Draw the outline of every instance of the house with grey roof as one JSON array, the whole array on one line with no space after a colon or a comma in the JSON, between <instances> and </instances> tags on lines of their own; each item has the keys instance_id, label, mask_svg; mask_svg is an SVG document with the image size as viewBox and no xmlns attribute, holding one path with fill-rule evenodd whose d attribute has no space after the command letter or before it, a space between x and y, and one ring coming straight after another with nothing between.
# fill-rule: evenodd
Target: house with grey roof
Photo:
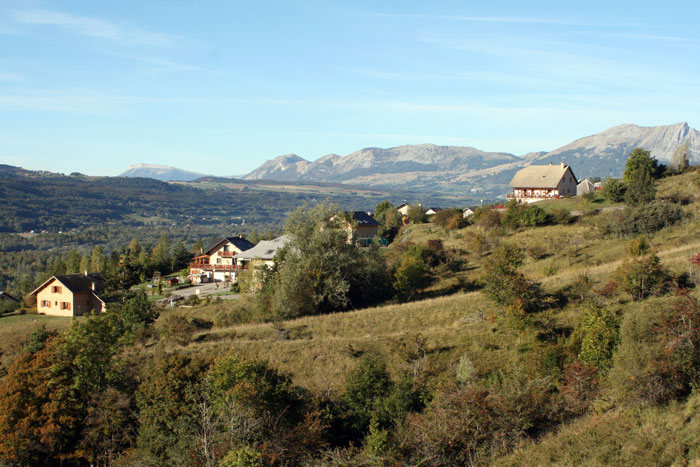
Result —
<instances>
[{"instance_id":1,"label":"house with grey roof","mask_svg":"<svg viewBox=\"0 0 700 467\"><path fill-rule=\"evenodd\" d=\"M291 240L290 236L286 234L271 240L263 240L253 247L237 255L236 258L238 269L247 269L250 267L251 263L255 261L270 267L274 266L274 260L279 250L287 244Z\"/></svg>"},{"instance_id":2,"label":"house with grey roof","mask_svg":"<svg viewBox=\"0 0 700 467\"><path fill-rule=\"evenodd\" d=\"M568 195L575 196L577 192L577 180L572 170L569 166L562 162L561 164L554 165L550 162L549 165L532 165L519 170L508 185L512 188L512 193L507 195L507 199L514 199L520 202L534 202L546 199L561 198Z\"/></svg>"}]
</instances>

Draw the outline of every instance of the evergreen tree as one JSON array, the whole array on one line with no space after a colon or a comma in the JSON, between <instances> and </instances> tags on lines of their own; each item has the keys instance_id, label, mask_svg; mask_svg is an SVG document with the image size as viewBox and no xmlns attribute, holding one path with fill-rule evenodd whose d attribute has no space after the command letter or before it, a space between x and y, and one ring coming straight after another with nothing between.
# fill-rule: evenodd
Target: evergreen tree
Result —
<instances>
[{"instance_id":1,"label":"evergreen tree","mask_svg":"<svg viewBox=\"0 0 700 467\"><path fill-rule=\"evenodd\" d=\"M625 197L625 201L629 204L635 206L650 203L655 197L654 179L658 174L659 168L657 160L650 155L650 152L636 147L629 155L623 177L627 187Z\"/></svg>"},{"instance_id":2,"label":"evergreen tree","mask_svg":"<svg viewBox=\"0 0 700 467\"><path fill-rule=\"evenodd\" d=\"M171 271L172 265L172 258L170 254L169 241L167 235L163 232L158 243L154 249L151 256L152 262L155 268L162 273L167 273Z\"/></svg>"}]
</instances>

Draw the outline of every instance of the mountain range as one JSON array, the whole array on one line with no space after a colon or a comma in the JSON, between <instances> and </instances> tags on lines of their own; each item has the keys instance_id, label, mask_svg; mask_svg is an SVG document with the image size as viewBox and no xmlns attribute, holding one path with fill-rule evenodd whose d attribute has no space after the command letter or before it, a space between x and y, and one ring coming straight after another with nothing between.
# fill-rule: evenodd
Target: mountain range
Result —
<instances>
[{"instance_id":1,"label":"mountain range","mask_svg":"<svg viewBox=\"0 0 700 467\"><path fill-rule=\"evenodd\" d=\"M169 166L161 165L141 163L130 165L127 170L119 175L123 177L135 177L150 178L163 181L192 181L205 176L207 174L198 173L184 170Z\"/></svg>"},{"instance_id":2,"label":"mountain range","mask_svg":"<svg viewBox=\"0 0 700 467\"><path fill-rule=\"evenodd\" d=\"M687 144L690 159L697 159L700 154L700 132L684 122L673 125L648 127L626 124L616 126L599 133L578 139L553 151L541 151L518 156L503 152L487 152L472 147L442 146L431 144L407 145L390 148L366 148L344 156L329 154L314 161L309 161L295 154L282 155L268 161L242 178L246 180L272 180L290 182L326 182L392 188L409 188L416 191L451 193L463 192L468 189L494 195L501 194L516 171L528 165L564 162L571 166L578 178L594 176L621 176L628 155L636 146L646 149L660 161L667 162L680 145ZM138 164L121 175L149 177L164 180L193 180L203 175L170 167Z\"/></svg>"}]
</instances>

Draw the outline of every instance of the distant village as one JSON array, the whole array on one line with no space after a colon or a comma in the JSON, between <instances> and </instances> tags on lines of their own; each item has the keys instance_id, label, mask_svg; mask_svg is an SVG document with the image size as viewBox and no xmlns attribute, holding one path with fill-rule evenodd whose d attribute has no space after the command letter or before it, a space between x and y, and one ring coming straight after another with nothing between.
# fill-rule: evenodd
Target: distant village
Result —
<instances>
[{"instance_id":1,"label":"distant village","mask_svg":"<svg viewBox=\"0 0 700 467\"><path fill-rule=\"evenodd\" d=\"M198 255L191 260L186 277L154 278L153 283L164 282L168 285L176 285L184 282L195 286L205 284L216 284L214 290L225 289L237 283L240 274L253 268L272 267L279 250L289 243L291 239L287 234L270 240L262 240L255 245L241 236L222 237L202 248ZM55 275L31 292L36 298L38 314L70 317L105 311L107 305L99 295L105 290L104 280L101 274L86 271L82 274ZM602 189L602 183L577 179L571 167L562 162L558 164L536 165L525 167L516 173L509 185L511 192L506 195L506 200L521 203L531 203L539 201L581 195ZM370 212L356 211L347 214L353 220L344 224L348 234L348 242L354 242L362 248L376 242L382 244L378 238L380 224ZM409 211L413 206L403 202L395 208L404 223L408 223ZM434 215L443 209L437 207L418 206L426 216ZM475 212L476 206L462 208L462 219L469 219ZM171 305L184 297L174 294L163 301ZM18 300L3 292L0 301ZM496 203L491 209L504 210L505 205Z\"/></svg>"}]
</instances>

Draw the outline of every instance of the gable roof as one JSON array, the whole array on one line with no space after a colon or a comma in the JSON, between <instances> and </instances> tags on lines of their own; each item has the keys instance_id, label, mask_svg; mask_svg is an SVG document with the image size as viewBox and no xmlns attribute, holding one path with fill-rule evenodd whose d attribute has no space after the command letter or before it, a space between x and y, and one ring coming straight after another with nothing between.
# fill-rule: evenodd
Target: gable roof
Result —
<instances>
[{"instance_id":1,"label":"gable roof","mask_svg":"<svg viewBox=\"0 0 700 467\"><path fill-rule=\"evenodd\" d=\"M96 292L102 292L104 289L104 282L101 273L89 273L87 274L77 274L57 275L50 278L37 288L30 293L34 295L44 288L47 285L54 280L56 280L60 282L73 293L82 292L91 292L94 296ZM95 285L95 289L93 292L93 282Z\"/></svg>"},{"instance_id":2,"label":"gable roof","mask_svg":"<svg viewBox=\"0 0 700 467\"><path fill-rule=\"evenodd\" d=\"M209 254L213 251L217 250L219 246L223 243L227 241L235 246L242 251L248 250L254 246L254 244L243 238L239 237L222 237L210 243L208 247L204 249L203 254Z\"/></svg>"},{"instance_id":3,"label":"gable roof","mask_svg":"<svg viewBox=\"0 0 700 467\"><path fill-rule=\"evenodd\" d=\"M0 299L3 300L12 300L18 302L19 302L19 300L7 293L3 291L0 291Z\"/></svg>"},{"instance_id":4,"label":"gable roof","mask_svg":"<svg viewBox=\"0 0 700 467\"><path fill-rule=\"evenodd\" d=\"M364 211L353 211L353 219L357 222L358 226L376 226L380 225L378 221Z\"/></svg>"},{"instance_id":5,"label":"gable roof","mask_svg":"<svg viewBox=\"0 0 700 467\"><path fill-rule=\"evenodd\" d=\"M567 165L561 164L551 165L533 165L525 167L517 172L509 184L510 187L546 188L556 188L564 175L571 168ZM576 177L571 170L572 176Z\"/></svg>"},{"instance_id":6,"label":"gable roof","mask_svg":"<svg viewBox=\"0 0 700 467\"><path fill-rule=\"evenodd\" d=\"M585 179L580 182L579 181L578 187L586 187L590 190L592 190L594 189L594 185L589 179Z\"/></svg>"},{"instance_id":7,"label":"gable roof","mask_svg":"<svg viewBox=\"0 0 700 467\"><path fill-rule=\"evenodd\" d=\"M288 235L283 235L272 240L264 240L259 242L258 244L242 253L238 254L235 258L242 259L253 259L258 258L268 260L274 258L278 250L287 244L292 238Z\"/></svg>"}]
</instances>

